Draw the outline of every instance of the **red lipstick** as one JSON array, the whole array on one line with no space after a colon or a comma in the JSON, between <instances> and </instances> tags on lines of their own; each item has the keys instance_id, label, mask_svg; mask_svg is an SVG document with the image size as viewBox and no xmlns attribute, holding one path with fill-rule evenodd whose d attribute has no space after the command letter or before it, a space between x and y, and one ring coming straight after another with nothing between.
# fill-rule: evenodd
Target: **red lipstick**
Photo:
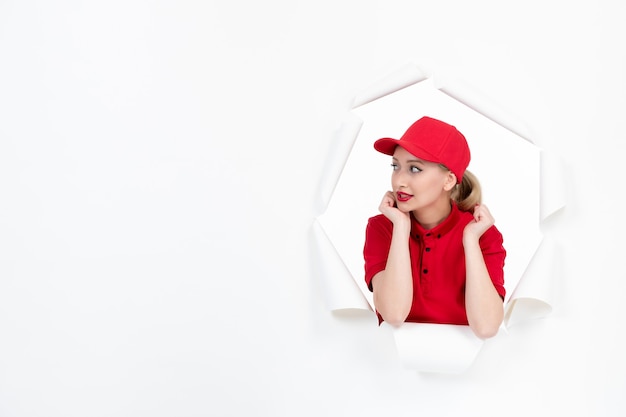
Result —
<instances>
[{"instance_id":1,"label":"red lipstick","mask_svg":"<svg viewBox=\"0 0 626 417\"><path fill-rule=\"evenodd\" d=\"M396 194L396 197L399 202L405 202L409 200L413 197L413 195L398 191Z\"/></svg>"}]
</instances>

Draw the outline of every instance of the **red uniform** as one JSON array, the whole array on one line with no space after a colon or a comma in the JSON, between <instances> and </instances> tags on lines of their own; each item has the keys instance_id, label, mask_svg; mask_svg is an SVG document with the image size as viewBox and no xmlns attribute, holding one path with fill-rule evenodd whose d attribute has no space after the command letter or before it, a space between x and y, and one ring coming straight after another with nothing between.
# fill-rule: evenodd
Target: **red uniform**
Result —
<instances>
[{"instance_id":1,"label":"red uniform","mask_svg":"<svg viewBox=\"0 0 626 417\"><path fill-rule=\"evenodd\" d=\"M418 322L468 325L465 307L465 284L466 278L465 259L463 243L463 231L466 225L474 219L470 212L461 212L453 201L451 214L440 224L429 230L424 229L411 215L411 230L409 246L413 279L413 301L406 322ZM375 274L385 269L391 241L393 225L384 215L380 214L369 219L366 231L366 238L364 248L365 272L365 281L372 292L371 281ZM479 241L488 272L495 288L504 300L505 293L503 271L506 252L504 248L502 235L495 226L491 226L481 237ZM378 312L379 324L383 319Z\"/></svg>"}]
</instances>

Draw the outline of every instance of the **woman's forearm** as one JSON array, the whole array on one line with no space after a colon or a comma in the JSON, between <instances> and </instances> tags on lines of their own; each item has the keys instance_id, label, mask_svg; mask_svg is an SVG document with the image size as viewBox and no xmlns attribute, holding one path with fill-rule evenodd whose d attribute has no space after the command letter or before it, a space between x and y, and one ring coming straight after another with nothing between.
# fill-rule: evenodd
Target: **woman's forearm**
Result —
<instances>
[{"instance_id":1,"label":"woman's forearm","mask_svg":"<svg viewBox=\"0 0 626 417\"><path fill-rule=\"evenodd\" d=\"M498 331L503 319L503 303L501 298L494 286L489 275L478 240L470 238L464 238L465 257L466 267L466 288L465 293L466 311L469 324L472 329L477 336L484 339L494 336Z\"/></svg>"},{"instance_id":2,"label":"woman's forearm","mask_svg":"<svg viewBox=\"0 0 626 417\"><path fill-rule=\"evenodd\" d=\"M409 246L409 239L410 227L394 227L390 248L385 270L380 272L373 277L372 281L374 301L377 310L386 322L397 327L404 322L410 311L412 303L413 286Z\"/></svg>"}]
</instances>

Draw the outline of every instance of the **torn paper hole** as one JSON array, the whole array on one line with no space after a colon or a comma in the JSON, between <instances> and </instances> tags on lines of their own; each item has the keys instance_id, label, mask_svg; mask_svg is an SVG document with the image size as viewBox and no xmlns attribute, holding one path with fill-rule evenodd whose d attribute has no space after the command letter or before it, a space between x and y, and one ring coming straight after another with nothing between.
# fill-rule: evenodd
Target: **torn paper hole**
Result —
<instances>
[{"instance_id":1,"label":"torn paper hole","mask_svg":"<svg viewBox=\"0 0 626 417\"><path fill-rule=\"evenodd\" d=\"M362 250L367 219L376 213L382 195L390 186L389 158L373 150L373 142L380 137L399 137L409 125L424 114L452 123L466 136L472 152L472 160L468 168L478 176L483 188L484 200L496 218L496 225L503 234L507 251L505 274L507 293L505 300L506 325L550 312L551 293L546 292L550 285L528 285L534 281L543 282L554 278L538 271L543 267L528 267L531 262L538 262L536 252L543 238L540 228L541 219L565 204L559 195L546 196L541 190L552 189L558 184L558 174L550 174L546 166L559 170L553 162L547 165L545 153L527 137L528 133L523 124L497 110L492 104L471 95L470 91L457 85L436 85L422 72L409 66L399 71L398 80L390 76L359 96L355 103L366 103L354 109L347 117L347 126L359 125L359 129L346 129L354 134L348 154L335 159L345 161L345 165L328 170L341 173L338 179L325 181L333 184L333 191L324 213L317 218L326 238L320 241L327 251L335 250L342 262L342 266L328 272L329 283L327 296L334 306L340 299L357 300L357 292L368 302L367 309L374 309L371 294L364 284ZM431 338L433 351L445 352L437 339ZM399 344L408 343L409 338L396 336L399 351L407 351ZM348 273L357 286L348 287L343 282ZM460 358L456 352L448 357L452 363ZM450 329L442 325L433 325L444 333ZM406 358L405 363L421 364ZM552 199L542 203L541 198ZM398 331L404 334L404 325Z\"/></svg>"}]
</instances>

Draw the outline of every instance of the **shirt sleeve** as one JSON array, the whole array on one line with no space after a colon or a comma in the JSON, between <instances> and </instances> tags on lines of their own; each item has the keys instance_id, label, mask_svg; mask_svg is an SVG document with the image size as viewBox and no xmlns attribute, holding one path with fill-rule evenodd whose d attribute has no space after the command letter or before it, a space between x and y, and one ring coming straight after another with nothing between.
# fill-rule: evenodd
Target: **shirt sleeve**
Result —
<instances>
[{"instance_id":1,"label":"shirt sleeve","mask_svg":"<svg viewBox=\"0 0 626 417\"><path fill-rule=\"evenodd\" d=\"M369 219L367 224L364 248L363 252L364 256L365 281L370 291L374 291L371 285L372 278L379 272L385 269L391 242L393 224L383 215L379 215Z\"/></svg>"},{"instance_id":2,"label":"shirt sleeve","mask_svg":"<svg viewBox=\"0 0 626 417\"><path fill-rule=\"evenodd\" d=\"M503 237L499 230L494 226L491 226L481 237L479 241L485 263L489 274L495 288L500 296L504 299L506 292L504 285L504 267L506 255L506 251L503 245Z\"/></svg>"}]
</instances>

